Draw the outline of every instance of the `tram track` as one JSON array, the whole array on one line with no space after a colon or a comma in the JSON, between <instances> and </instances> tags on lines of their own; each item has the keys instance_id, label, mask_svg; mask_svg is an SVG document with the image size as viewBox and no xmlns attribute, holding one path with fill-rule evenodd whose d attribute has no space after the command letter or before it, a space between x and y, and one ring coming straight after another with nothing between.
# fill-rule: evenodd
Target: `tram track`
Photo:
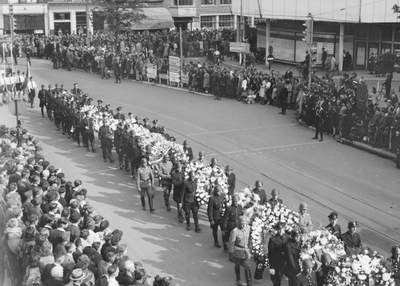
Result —
<instances>
[{"instance_id":1,"label":"tram track","mask_svg":"<svg viewBox=\"0 0 400 286\"><path fill-rule=\"evenodd\" d=\"M330 209L331 207L315 199L311 196L307 195L284 183L239 161L219 150L205 144L199 140L186 135L175 129L169 128L168 129L180 136L191 140L211 150L222 157L224 157L235 162L235 163L257 175L265 178L276 183L281 186L289 190L302 196L324 208ZM257 155L270 162L297 174L307 179L323 186L346 197L373 209L373 210L400 220L400 217L385 211L364 200L351 195L335 187L330 184L303 173L291 167L276 161L260 153ZM255 153L251 150L226 138L219 135L218 134L222 132L210 132L203 128L188 122L184 122L185 124L204 131L205 135L209 133L224 141L250 153ZM388 240L397 244L400 244L400 239L396 239L382 231L377 230L359 221L359 225L373 233ZM182 122L182 120L166 115L132 105L127 104L129 107L135 109L145 112L155 114L159 117L161 116L175 121ZM343 213L339 212L340 215L348 220L352 220L352 218ZM236 180L242 183L243 185L248 186L248 183L240 179L236 178ZM313 225L320 225L314 221L313 221ZM275 147L279 149L279 146Z\"/></svg>"}]
</instances>

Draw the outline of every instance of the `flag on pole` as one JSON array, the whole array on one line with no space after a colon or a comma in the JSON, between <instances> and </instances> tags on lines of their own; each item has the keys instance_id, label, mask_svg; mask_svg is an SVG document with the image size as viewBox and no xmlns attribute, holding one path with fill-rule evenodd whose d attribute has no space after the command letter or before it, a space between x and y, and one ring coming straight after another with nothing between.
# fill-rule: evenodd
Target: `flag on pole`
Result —
<instances>
[{"instance_id":1,"label":"flag on pole","mask_svg":"<svg viewBox=\"0 0 400 286\"><path fill-rule=\"evenodd\" d=\"M376 88L378 92L380 89L380 81L377 81L377 87Z\"/></svg>"}]
</instances>

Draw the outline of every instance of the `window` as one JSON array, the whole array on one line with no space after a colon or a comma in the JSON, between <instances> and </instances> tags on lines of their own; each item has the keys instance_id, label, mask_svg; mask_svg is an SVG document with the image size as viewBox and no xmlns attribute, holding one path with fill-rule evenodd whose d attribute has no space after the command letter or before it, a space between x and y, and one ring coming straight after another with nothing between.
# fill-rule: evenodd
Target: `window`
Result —
<instances>
[{"instance_id":1,"label":"window","mask_svg":"<svg viewBox=\"0 0 400 286\"><path fill-rule=\"evenodd\" d=\"M193 5L193 0L173 0L173 5L176 6L193 6L194 4Z\"/></svg>"},{"instance_id":2,"label":"window","mask_svg":"<svg viewBox=\"0 0 400 286\"><path fill-rule=\"evenodd\" d=\"M215 1L217 0L201 0L201 5L215 5L216 4Z\"/></svg>"},{"instance_id":3,"label":"window","mask_svg":"<svg viewBox=\"0 0 400 286\"><path fill-rule=\"evenodd\" d=\"M219 27L233 27L234 23L233 20L233 16L231 15L223 15L219 16Z\"/></svg>"},{"instance_id":4,"label":"window","mask_svg":"<svg viewBox=\"0 0 400 286\"><path fill-rule=\"evenodd\" d=\"M205 27L208 28L216 28L216 16L201 16L200 21L201 28Z\"/></svg>"},{"instance_id":5,"label":"window","mask_svg":"<svg viewBox=\"0 0 400 286\"><path fill-rule=\"evenodd\" d=\"M220 0L220 4L223 5L230 5L231 4L231 0Z\"/></svg>"},{"instance_id":6,"label":"window","mask_svg":"<svg viewBox=\"0 0 400 286\"><path fill-rule=\"evenodd\" d=\"M70 13L54 13L54 20L70 20Z\"/></svg>"}]
</instances>

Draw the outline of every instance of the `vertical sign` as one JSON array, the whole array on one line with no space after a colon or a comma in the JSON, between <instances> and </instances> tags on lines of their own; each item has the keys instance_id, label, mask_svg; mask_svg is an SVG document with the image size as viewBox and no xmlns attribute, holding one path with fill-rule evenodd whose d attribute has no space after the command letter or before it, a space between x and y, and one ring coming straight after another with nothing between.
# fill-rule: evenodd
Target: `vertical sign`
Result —
<instances>
[{"instance_id":1,"label":"vertical sign","mask_svg":"<svg viewBox=\"0 0 400 286\"><path fill-rule=\"evenodd\" d=\"M169 56L169 73L170 81L179 83L180 81L180 58L175 56Z\"/></svg>"}]
</instances>

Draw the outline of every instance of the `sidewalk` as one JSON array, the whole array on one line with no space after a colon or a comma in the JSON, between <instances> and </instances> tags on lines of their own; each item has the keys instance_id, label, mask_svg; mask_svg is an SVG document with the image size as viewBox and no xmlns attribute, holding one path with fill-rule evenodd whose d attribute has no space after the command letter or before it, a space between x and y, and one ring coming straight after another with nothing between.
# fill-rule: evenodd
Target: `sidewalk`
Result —
<instances>
[{"instance_id":1,"label":"sidewalk","mask_svg":"<svg viewBox=\"0 0 400 286\"><path fill-rule=\"evenodd\" d=\"M374 148L370 145L366 143L337 138L336 141L340 143L345 144L378 156L395 161L397 156L393 153L387 150L379 148ZM364 76L364 81L380 81L381 85L384 81L385 77L378 77L369 74L368 70L355 70L350 72L356 72L359 77ZM273 63L273 70L284 74L288 66L291 68L295 76L297 72L295 65L290 64L278 63ZM219 65L225 67L223 66L239 69L243 68L243 66L240 66L238 62L233 60L232 61L227 57L226 60ZM206 57L199 58L185 58L185 62L188 63L191 61L195 63L199 62L201 63L207 63ZM268 68L262 64L253 64L259 70L267 72ZM394 73L393 83L395 81L399 86L400 82L400 74ZM315 73L319 76L323 76L324 72L319 70ZM299 122L300 125L314 129L314 127L306 125L303 123ZM335 75L333 78L336 80L340 79L341 75Z\"/></svg>"},{"instance_id":2,"label":"sidewalk","mask_svg":"<svg viewBox=\"0 0 400 286\"><path fill-rule=\"evenodd\" d=\"M359 79L362 75L365 81L380 81L381 85L385 81L385 77L377 77L374 75L369 74L369 70L353 70L349 71L342 72L350 74L354 72L357 73ZM276 72L278 72L283 75L286 71L288 66L290 67L295 77L299 75L299 74L296 68L296 64L283 63L277 62L272 63L272 69ZM241 69L245 66L241 66L238 61L234 60L231 61L228 57L225 57L225 61L220 64L223 68L224 66L229 67L236 69ZM189 63L191 61L195 63L198 62L203 63L207 63L206 57L201 57L197 58L184 58L185 63ZM265 64L257 63L253 65L259 70L267 72L269 70ZM393 73L393 77L392 81L400 84L400 74L396 73ZM318 69L316 73L317 77L321 77L327 73ZM336 71L333 77L334 80L339 80L342 76Z\"/></svg>"}]
</instances>

